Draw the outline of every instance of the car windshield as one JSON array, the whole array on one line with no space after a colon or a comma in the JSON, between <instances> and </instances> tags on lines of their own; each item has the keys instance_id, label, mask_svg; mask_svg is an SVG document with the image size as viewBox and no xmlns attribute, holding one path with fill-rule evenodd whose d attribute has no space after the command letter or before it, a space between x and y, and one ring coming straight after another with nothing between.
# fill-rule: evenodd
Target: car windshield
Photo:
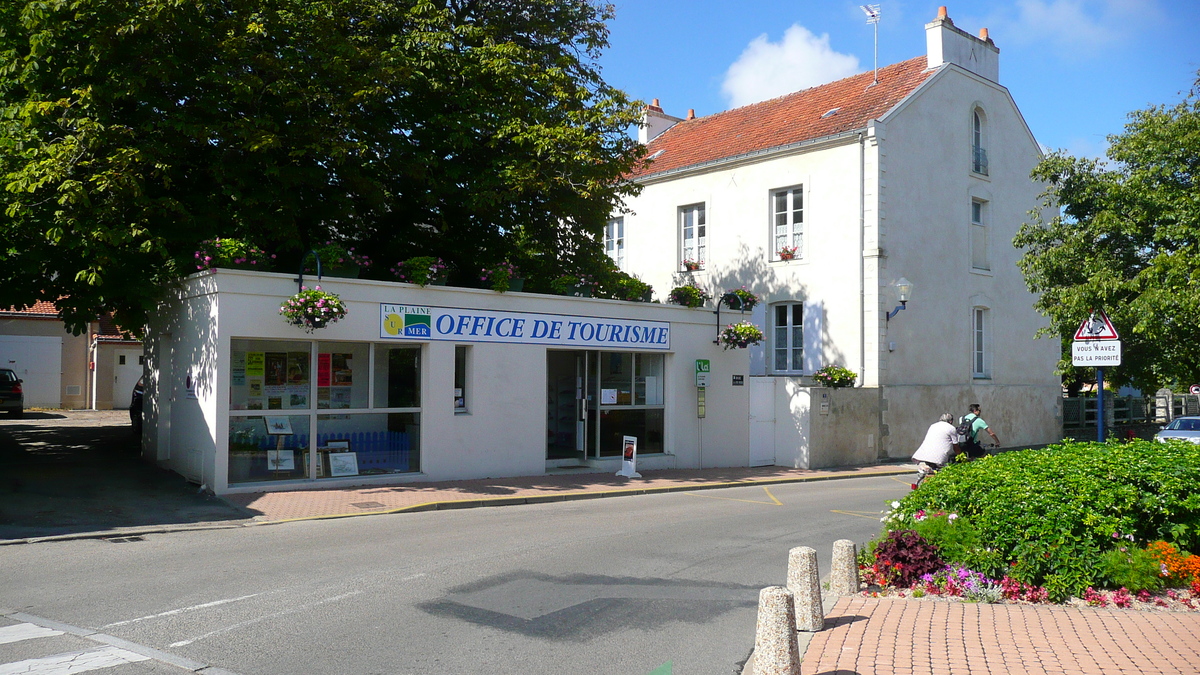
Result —
<instances>
[{"instance_id":1,"label":"car windshield","mask_svg":"<svg viewBox=\"0 0 1200 675\"><path fill-rule=\"evenodd\" d=\"M1169 424L1166 428L1168 430L1195 431L1200 431L1200 419L1176 419Z\"/></svg>"}]
</instances>

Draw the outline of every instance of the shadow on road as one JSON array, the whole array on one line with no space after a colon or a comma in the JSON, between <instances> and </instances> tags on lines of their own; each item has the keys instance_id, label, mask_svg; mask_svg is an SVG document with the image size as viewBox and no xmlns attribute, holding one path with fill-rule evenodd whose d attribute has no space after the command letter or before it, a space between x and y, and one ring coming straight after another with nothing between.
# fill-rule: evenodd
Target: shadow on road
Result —
<instances>
[{"instance_id":1,"label":"shadow on road","mask_svg":"<svg viewBox=\"0 0 1200 675\"><path fill-rule=\"evenodd\" d=\"M182 525L246 519L253 514L200 491L175 473L160 469L142 460L125 411L30 411L21 419L0 419L0 540L107 531L119 528L173 524Z\"/></svg>"}]
</instances>

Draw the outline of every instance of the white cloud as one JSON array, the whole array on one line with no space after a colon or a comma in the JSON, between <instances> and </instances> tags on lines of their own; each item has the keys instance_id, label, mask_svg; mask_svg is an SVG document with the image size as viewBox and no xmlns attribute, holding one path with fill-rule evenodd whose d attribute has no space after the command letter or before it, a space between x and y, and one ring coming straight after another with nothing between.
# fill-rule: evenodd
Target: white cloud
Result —
<instances>
[{"instance_id":1,"label":"white cloud","mask_svg":"<svg viewBox=\"0 0 1200 675\"><path fill-rule=\"evenodd\" d=\"M837 52L830 47L828 34L817 36L799 24L794 24L785 33L781 42L772 43L765 33L752 40L737 60L728 69L721 89L732 107L746 105L836 80L859 72L859 61L857 57Z\"/></svg>"},{"instance_id":2,"label":"white cloud","mask_svg":"<svg viewBox=\"0 0 1200 675\"><path fill-rule=\"evenodd\" d=\"M992 34L999 40L1025 44L1037 43L1048 44L1062 51L1071 52L1083 56L1119 46L1142 25L1159 20L1162 15L1157 0L1017 0L1014 10L993 15L980 24L993 26Z\"/></svg>"}]
</instances>

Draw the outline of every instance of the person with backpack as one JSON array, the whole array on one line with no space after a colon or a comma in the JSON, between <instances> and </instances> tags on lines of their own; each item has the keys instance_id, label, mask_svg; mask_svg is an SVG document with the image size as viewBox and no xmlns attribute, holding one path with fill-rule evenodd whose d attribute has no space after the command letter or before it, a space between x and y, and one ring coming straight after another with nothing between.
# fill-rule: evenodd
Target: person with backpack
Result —
<instances>
[{"instance_id":1,"label":"person with backpack","mask_svg":"<svg viewBox=\"0 0 1200 675\"><path fill-rule=\"evenodd\" d=\"M987 452L978 440L979 431L986 431L992 438L994 446L999 446L1000 442L996 434L992 431L987 423L981 416L981 407L979 403L974 403L969 406L967 415L963 416L957 428L961 445L972 459L986 456Z\"/></svg>"}]
</instances>

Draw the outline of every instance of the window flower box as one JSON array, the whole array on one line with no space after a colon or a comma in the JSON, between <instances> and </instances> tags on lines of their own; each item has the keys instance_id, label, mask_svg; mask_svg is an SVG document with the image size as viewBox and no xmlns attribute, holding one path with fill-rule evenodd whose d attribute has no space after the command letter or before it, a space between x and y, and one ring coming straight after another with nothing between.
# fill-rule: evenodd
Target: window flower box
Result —
<instances>
[{"instance_id":1,"label":"window flower box","mask_svg":"<svg viewBox=\"0 0 1200 675\"><path fill-rule=\"evenodd\" d=\"M428 285L443 286L447 283L449 268L442 259L434 256L418 256L397 263L389 270L399 281L416 284L423 287Z\"/></svg>"},{"instance_id":2,"label":"window flower box","mask_svg":"<svg viewBox=\"0 0 1200 675\"><path fill-rule=\"evenodd\" d=\"M704 264L704 260L685 259L681 261L681 265L685 271L697 271L702 269Z\"/></svg>"},{"instance_id":3,"label":"window flower box","mask_svg":"<svg viewBox=\"0 0 1200 675\"><path fill-rule=\"evenodd\" d=\"M798 246L784 246L777 253L779 260L784 261L789 261L794 259L798 252Z\"/></svg>"},{"instance_id":4,"label":"window flower box","mask_svg":"<svg viewBox=\"0 0 1200 675\"><path fill-rule=\"evenodd\" d=\"M201 241L194 255L196 270L204 270L218 268L241 269L264 271L270 270L273 260L277 257L273 254L269 255L258 247L244 240L229 238L220 238Z\"/></svg>"},{"instance_id":5,"label":"window flower box","mask_svg":"<svg viewBox=\"0 0 1200 675\"><path fill-rule=\"evenodd\" d=\"M518 276L518 268L510 263L503 262L490 267L482 269L480 273L480 281L493 290L502 293L509 291L519 292L523 289L524 279Z\"/></svg>"},{"instance_id":6,"label":"window flower box","mask_svg":"<svg viewBox=\"0 0 1200 675\"><path fill-rule=\"evenodd\" d=\"M668 296L668 301L672 303L692 308L697 308L702 306L713 297L704 290L692 284L687 284L673 289Z\"/></svg>"},{"instance_id":7,"label":"window flower box","mask_svg":"<svg viewBox=\"0 0 1200 675\"><path fill-rule=\"evenodd\" d=\"M354 247L347 247L342 243L331 240L313 248L320 261L320 276L342 278L358 278L361 270L369 267L373 263L368 256L357 253ZM305 266L305 274L317 274L316 263L310 263Z\"/></svg>"}]
</instances>

